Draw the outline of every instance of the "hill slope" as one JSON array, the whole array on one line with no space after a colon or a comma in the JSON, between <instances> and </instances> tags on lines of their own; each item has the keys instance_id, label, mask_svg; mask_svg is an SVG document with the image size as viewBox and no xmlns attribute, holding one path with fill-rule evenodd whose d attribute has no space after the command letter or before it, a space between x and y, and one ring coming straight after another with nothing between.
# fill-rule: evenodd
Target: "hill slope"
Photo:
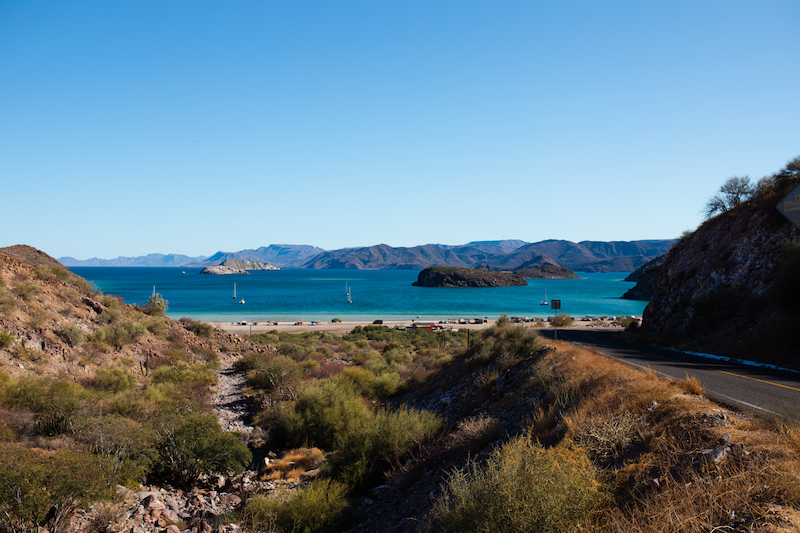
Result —
<instances>
[{"instance_id":1,"label":"hill slope","mask_svg":"<svg viewBox=\"0 0 800 533\"><path fill-rule=\"evenodd\" d=\"M654 287L654 294L643 315L643 332L650 341L747 359L771 362L796 368L800 367L800 330L797 326L800 316L800 248L797 244L800 232L774 208L787 191L772 190L705 222L693 233L682 238L666 256L659 276Z\"/></svg>"}]
</instances>

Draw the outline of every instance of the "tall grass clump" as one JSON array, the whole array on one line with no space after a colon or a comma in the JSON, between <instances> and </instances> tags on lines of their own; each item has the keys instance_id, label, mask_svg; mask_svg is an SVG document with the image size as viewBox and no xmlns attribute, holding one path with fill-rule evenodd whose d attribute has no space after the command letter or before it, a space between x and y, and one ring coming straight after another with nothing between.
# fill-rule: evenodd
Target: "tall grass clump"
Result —
<instances>
[{"instance_id":1,"label":"tall grass clump","mask_svg":"<svg viewBox=\"0 0 800 533\"><path fill-rule=\"evenodd\" d=\"M535 532L549 533L575 531L583 520L603 502L605 496L597 477L595 468L584 451L578 447L563 444L553 448L543 448L527 437L517 437L494 452L485 463L471 463L465 468L452 471L435 503L433 514L442 531L465 532Z\"/></svg>"}]
</instances>

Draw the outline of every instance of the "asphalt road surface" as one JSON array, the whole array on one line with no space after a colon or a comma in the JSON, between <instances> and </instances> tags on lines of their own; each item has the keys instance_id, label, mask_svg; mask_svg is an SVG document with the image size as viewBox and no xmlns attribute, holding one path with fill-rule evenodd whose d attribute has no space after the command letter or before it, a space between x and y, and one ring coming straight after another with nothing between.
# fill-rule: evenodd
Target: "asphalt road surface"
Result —
<instances>
[{"instance_id":1,"label":"asphalt road surface","mask_svg":"<svg viewBox=\"0 0 800 533\"><path fill-rule=\"evenodd\" d=\"M631 343L614 339L614 331L558 330L558 339L576 343L639 368L648 369L672 379L681 380L688 376L697 378L704 389L706 396L720 403L759 414L773 414L800 419L800 373L766 369L735 363L684 354L680 352ZM540 335L553 339L553 330L540 330Z\"/></svg>"}]
</instances>

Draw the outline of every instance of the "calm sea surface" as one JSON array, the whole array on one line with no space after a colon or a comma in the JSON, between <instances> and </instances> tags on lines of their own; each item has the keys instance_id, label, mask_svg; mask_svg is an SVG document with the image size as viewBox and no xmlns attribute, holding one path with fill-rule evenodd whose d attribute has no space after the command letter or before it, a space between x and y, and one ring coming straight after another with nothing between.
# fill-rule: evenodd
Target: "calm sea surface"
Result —
<instances>
[{"instance_id":1,"label":"calm sea surface","mask_svg":"<svg viewBox=\"0 0 800 533\"><path fill-rule=\"evenodd\" d=\"M497 317L504 313L511 316L542 317L553 315L549 306L539 305L544 298L562 300L562 311L575 317L587 315L641 315L647 302L620 299L621 295L635 284L623 281L628 273L578 273L580 280L528 280L529 286L514 287L453 289L414 287L419 271L397 270L307 270L254 271L248 275L199 275L200 268L171 268L73 267L74 272L92 282L104 293L121 296L129 304L145 304L154 288L169 302L168 316L172 318L190 317L206 321L229 322L242 320L255 321L275 320L280 321L316 320L327 321L337 317L345 321L400 320L436 320L454 318ZM346 289L351 289L353 303L347 303ZM237 297L232 299L235 284Z\"/></svg>"}]
</instances>

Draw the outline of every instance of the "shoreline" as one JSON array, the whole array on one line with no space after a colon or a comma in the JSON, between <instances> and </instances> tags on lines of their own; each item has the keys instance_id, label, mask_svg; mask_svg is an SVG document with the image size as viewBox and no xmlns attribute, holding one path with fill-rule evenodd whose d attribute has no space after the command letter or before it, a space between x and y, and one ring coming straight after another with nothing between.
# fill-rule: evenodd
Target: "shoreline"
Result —
<instances>
[{"instance_id":1,"label":"shoreline","mask_svg":"<svg viewBox=\"0 0 800 533\"><path fill-rule=\"evenodd\" d=\"M335 323L329 322L320 322L314 325L308 322L298 325L293 322L278 322L276 326L262 322L254 323L249 323L245 325L232 323L212 322L213 327L242 336L247 335L268 333L272 331L294 333L303 333L313 331L332 333L339 335L344 335L350 332L357 326L365 327L374 323L367 321L344 321ZM571 327L558 329L583 330L601 328L622 331L623 327L606 322L576 319ZM481 324L460 324L434 323L438 326L455 331L460 329L481 330L492 326L497 320L489 320ZM390 328L400 325L408 327L413 324L410 320L402 321L383 321L383 326ZM547 322L543 328L534 326L535 322L522 322L521 325L536 329L550 329L553 327Z\"/></svg>"}]
</instances>

